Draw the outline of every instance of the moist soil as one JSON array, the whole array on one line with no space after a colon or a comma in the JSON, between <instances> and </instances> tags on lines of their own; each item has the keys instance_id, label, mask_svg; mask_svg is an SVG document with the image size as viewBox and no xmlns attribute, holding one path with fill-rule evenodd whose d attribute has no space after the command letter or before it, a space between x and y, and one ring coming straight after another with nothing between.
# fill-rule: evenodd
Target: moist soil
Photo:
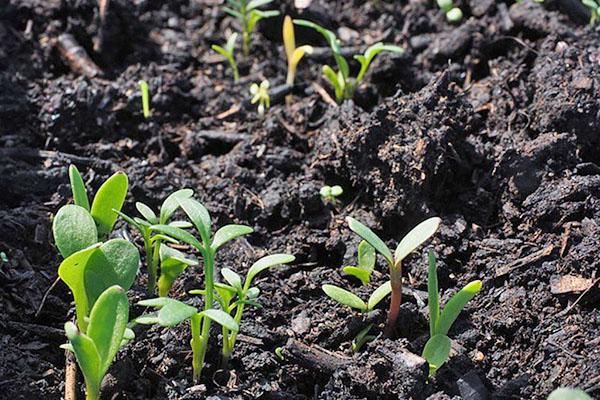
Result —
<instances>
[{"instance_id":1,"label":"moist soil","mask_svg":"<svg viewBox=\"0 0 600 400\"><path fill-rule=\"evenodd\" d=\"M258 279L262 308L248 308L228 372L219 369L219 348L211 346L202 381L192 383L189 328L136 327L136 339L119 353L104 387L103 399L544 399L557 386L576 386L600 398L600 326L598 282L600 227L600 31L587 25L588 12L575 1L522 2L458 1L466 17L459 25L449 25L432 1L313 1L301 11L289 3L273 3L282 13L313 20L337 31L346 47L362 48L379 40L404 46L404 55L379 55L354 99L336 108L320 75L320 64L332 62L319 36L297 28L297 41L319 47L312 57L301 61L292 105L285 106L282 95L273 95L273 106L263 119L247 102L249 84L266 78L281 92L286 70L278 18L262 23L253 39L251 56L240 61L241 82L233 84L228 67L209 49L237 28L218 0L113 0L102 22L93 0L2 0L0 8L0 248L7 255L0 268L0 399L60 399L64 389L63 323L73 316L71 294L63 283L54 284L60 259L52 241L51 220L59 207L71 201L66 167L74 162L92 189L117 170L127 172L131 185L124 211L135 215L135 200L157 207L171 191L191 187L211 212L216 226L231 222L249 224L256 232L226 247L218 256L218 268L228 267L242 273L262 254L285 251L298 257L294 264L276 268ZM420 355L428 334L426 296L427 265L424 250L414 253L403 266L407 291L394 337L383 338L385 306L364 318L327 298L319 287L326 282L354 289L364 298L386 279L386 268L380 261L372 283L365 287L341 273L341 266L355 264L357 239L343 220L350 214L370 226L392 246L418 222L433 215L443 218L443 226L428 247L437 253L442 302L471 280L482 279L483 288L452 327L453 356L434 378L428 379ZM62 34L70 34L100 69L91 77L70 68L56 46ZM190 269L175 284L171 296L200 304L186 292L202 286L202 270ZM356 355L350 349L351 339L369 321L377 338ZM149 81L153 112L151 119L142 118L137 80ZM333 204L323 204L318 191L325 184L341 184L345 193ZM145 267L130 293L132 304L145 298ZM138 234L120 221L114 234L140 242ZM132 305L133 317L145 310ZM283 361L274 352L282 346Z\"/></svg>"}]
</instances>

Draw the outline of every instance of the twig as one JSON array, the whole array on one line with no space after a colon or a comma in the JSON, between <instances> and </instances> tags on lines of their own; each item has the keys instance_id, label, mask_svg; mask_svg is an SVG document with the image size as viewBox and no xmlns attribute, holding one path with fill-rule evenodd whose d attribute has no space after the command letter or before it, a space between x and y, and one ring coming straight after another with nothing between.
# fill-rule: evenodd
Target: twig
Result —
<instances>
[{"instance_id":1,"label":"twig","mask_svg":"<svg viewBox=\"0 0 600 400\"><path fill-rule=\"evenodd\" d=\"M45 303L49 294L53 288L57 285L60 280L59 276L56 279L46 291L38 307L34 317L36 319L38 318Z\"/></svg>"},{"instance_id":2,"label":"twig","mask_svg":"<svg viewBox=\"0 0 600 400\"><path fill-rule=\"evenodd\" d=\"M551 244L544 248L517 260L505 266L502 266L496 269L495 277L501 277L508 274L514 270L518 269L527 265L535 262L550 255L554 249L554 245Z\"/></svg>"},{"instance_id":3,"label":"twig","mask_svg":"<svg viewBox=\"0 0 600 400\"><path fill-rule=\"evenodd\" d=\"M67 62L72 71L78 74L87 76L87 77L92 78L103 75L103 72L91 59L84 48L78 44L74 37L70 34L65 33L58 36L55 42L55 44L61 55Z\"/></svg>"},{"instance_id":4,"label":"twig","mask_svg":"<svg viewBox=\"0 0 600 400\"><path fill-rule=\"evenodd\" d=\"M69 350L65 350L65 391L64 400L77 400L77 367L75 358L73 353Z\"/></svg>"}]
</instances>

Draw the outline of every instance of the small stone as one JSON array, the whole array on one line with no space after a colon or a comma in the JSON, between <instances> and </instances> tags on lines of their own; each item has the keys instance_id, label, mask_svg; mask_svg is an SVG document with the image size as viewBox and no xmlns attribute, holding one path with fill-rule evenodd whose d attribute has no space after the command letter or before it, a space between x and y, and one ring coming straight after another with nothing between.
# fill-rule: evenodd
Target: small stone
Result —
<instances>
[{"instance_id":1,"label":"small stone","mask_svg":"<svg viewBox=\"0 0 600 400\"><path fill-rule=\"evenodd\" d=\"M488 392L478 375L474 371L470 371L457 380L457 385L460 393L463 400L484 400L488 399Z\"/></svg>"}]
</instances>

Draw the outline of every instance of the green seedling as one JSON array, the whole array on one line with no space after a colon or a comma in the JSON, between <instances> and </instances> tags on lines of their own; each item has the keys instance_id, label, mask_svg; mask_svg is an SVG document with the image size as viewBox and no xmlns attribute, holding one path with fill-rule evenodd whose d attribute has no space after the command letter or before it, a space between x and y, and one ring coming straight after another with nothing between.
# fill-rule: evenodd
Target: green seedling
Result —
<instances>
[{"instance_id":1,"label":"green seedling","mask_svg":"<svg viewBox=\"0 0 600 400\"><path fill-rule=\"evenodd\" d=\"M454 6L453 0L437 0L437 4L441 11L443 11L446 16L446 19L451 23L455 23L459 22L463 18L463 14L460 8Z\"/></svg>"},{"instance_id":2,"label":"green seedling","mask_svg":"<svg viewBox=\"0 0 600 400\"><path fill-rule=\"evenodd\" d=\"M324 185L320 190L320 195L324 202L336 203L337 197L341 196L343 194L343 190L341 186L337 185L332 186Z\"/></svg>"},{"instance_id":3,"label":"green seedling","mask_svg":"<svg viewBox=\"0 0 600 400\"><path fill-rule=\"evenodd\" d=\"M377 337L373 335L368 335L368 334L373 326L373 324L369 324L369 325L359 332L352 342L352 351L356 353L357 352L359 352L363 345L375 339Z\"/></svg>"},{"instance_id":4,"label":"green seedling","mask_svg":"<svg viewBox=\"0 0 600 400\"><path fill-rule=\"evenodd\" d=\"M158 282L158 291L160 297L166 297L168 294L176 278L182 274L188 266L194 266L198 265L198 260L188 258L182 253L166 245L161 243L160 248L160 267L161 273Z\"/></svg>"},{"instance_id":5,"label":"green seedling","mask_svg":"<svg viewBox=\"0 0 600 400\"><path fill-rule=\"evenodd\" d=\"M210 335L210 327L213 320L224 326L230 331L235 331L239 329L231 316L225 312L214 308L215 296L215 279L214 275L216 254L222 246L236 238L253 232L252 228L242 225L224 225L212 235L212 224L209 212L201 203L189 197L175 197L176 201L192 222L200 236L200 240L189 232L181 228L166 224L157 224L150 226L150 231L170 237L191 246L201 254L204 271L204 310L199 312L194 308L189 306L194 312L181 306L182 302L170 303L171 299L165 298L152 299L156 305L148 304L157 307L161 307L156 320L151 320L166 326L171 326L161 322L161 318L175 318L177 323L189 319L191 324L192 339L191 343L193 356L192 361L194 381L198 382L204 363ZM178 315L183 315L182 319L174 317ZM166 305L170 306L165 310ZM176 312L177 315L170 315Z\"/></svg>"},{"instance_id":6,"label":"green seedling","mask_svg":"<svg viewBox=\"0 0 600 400\"><path fill-rule=\"evenodd\" d=\"M139 83L140 90L141 94L142 104L142 109L144 118L147 119L151 117L150 103L149 88L148 83L144 80L140 80Z\"/></svg>"},{"instance_id":7,"label":"green seedling","mask_svg":"<svg viewBox=\"0 0 600 400\"><path fill-rule=\"evenodd\" d=\"M597 22L599 18L600 12L600 3L594 0L582 0L582 2L585 6L589 8L591 14L590 16L590 20L589 22L591 26L594 26Z\"/></svg>"},{"instance_id":8,"label":"green seedling","mask_svg":"<svg viewBox=\"0 0 600 400\"><path fill-rule=\"evenodd\" d=\"M251 36L258 22L263 19L278 16L280 11L271 10L265 11L257 9L274 1L272 0L227 0L227 3L231 6L223 8L225 12L237 19L241 26L242 34L242 48L244 56L249 56L251 40Z\"/></svg>"},{"instance_id":9,"label":"green seedling","mask_svg":"<svg viewBox=\"0 0 600 400\"><path fill-rule=\"evenodd\" d=\"M313 50L312 46L307 45L296 47L294 28L291 17L285 15L283 26L283 36L282 34L286 54L288 67L287 71L286 84L292 86L293 86L295 78L297 67L298 64L305 54L311 54ZM285 98L288 103L291 101L291 95Z\"/></svg>"},{"instance_id":10,"label":"green seedling","mask_svg":"<svg viewBox=\"0 0 600 400\"><path fill-rule=\"evenodd\" d=\"M582 390L578 389L566 388L558 388L553 391L546 400L591 400L593 399Z\"/></svg>"},{"instance_id":11,"label":"green seedling","mask_svg":"<svg viewBox=\"0 0 600 400\"><path fill-rule=\"evenodd\" d=\"M376 254L375 249L366 241L364 240L359 243L358 250L358 266L346 266L341 270L346 274L358 278L364 286L370 282L371 275L374 270L376 259Z\"/></svg>"},{"instance_id":12,"label":"green seedling","mask_svg":"<svg viewBox=\"0 0 600 400\"><path fill-rule=\"evenodd\" d=\"M283 353L283 349L282 347L279 347L275 348L274 352L277 357L281 362L285 361L285 358Z\"/></svg>"},{"instance_id":13,"label":"green seedling","mask_svg":"<svg viewBox=\"0 0 600 400\"><path fill-rule=\"evenodd\" d=\"M228 39L224 47L215 44L211 46L213 50L223 56L229 63L232 69L233 73L234 82L239 82L239 74L237 64L234 56L235 46L238 34L234 32Z\"/></svg>"},{"instance_id":14,"label":"green seedling","mask_svg":"<svg viewBox=\"0 0 600 400\"><path fill-rule=\"evenodd\" d=\"M350 77L350 71L348 63L341 53L341 47L340 42L335 33L317 24L310 21L299 19L295 19L293 22L298 25L313 29L320 33L325 39L332 50L334 58L336 62L338 70L336 71L328 65L323 65L323 73L326 80L328 80L334 89L336 99L339 103L346 99L351 99L356 89L363 79L371 63L376 55L384 51L395 53L402 53L405 51L399 46L385 44L381 42L376 43L368 48L363 55L355 55L354 58L360 63L360 69L355 79Z\"/></svg>"},{"instance_id":15,"label":"green seedling","mask_svg":"<svg viewBox=\"0 0 600 400\"><path fill-rule=\"evenodd\" d=\"M347 290L334 285L326 284L322 286L322 290L332 299L341 304L358 310L364 313L370 312L386 297L390 294L392 289L390 281L387 281L376 289L369 298L367 302L365 302L359 297L353 293Z\"/></svg>"},{"instance_id":16,"label":"green seedling","mask_svg":"<svg viewBox=\"0 0 600 400\"><path fill-rule=\"evenodd\" d=\"M386 334L390 336L396 324L401 303L402 287L402 261L411 253L415 250L433 235L437 230L441 221L440 218L435 217L423 221L414 228L401 240L396 249L394 255L387 246L374 232L354 218L347 217L347 221L351 230L353 231L372 246L384 258L388 265L390 270L391 299L388 314Z\"/></svg>"},{"instance_id":17,"label":"green seedling","mask_svg":"<svg viewBox=\"0 0 600 400\"><path fill-rule=\"evenodd\" d=\"M96 400L100 398L100 390L102 381L114 359L120 347L125 343L132 339L133 332L127 327L129 312L128 300L124 289L118 286L111 286L101 293L91 311L87 332L83 332L72 322L65 323L65 333L70 343L60 346L73 352L83 374L86 387L86 400Z\"/></svg>"},{"instance_id":18,"label":"green seedling","mask_svg":"<svg viewBox=\"0 0 600 400\"><path fill-rule=\"evenodd\" d=\"M251 104L255 104L258 103L258 109L257 107L258 114L262 117L265 113L270 107L269 83L268 80L264 80L260 84L254 83L250 86L250 93L252 96L251 100Z\"/></svg>"},{"instance_id":19,"label":"green seedling","mask_svg":"<svg viewBox=\"0 0 600 400\"><path fill-rule=\"evenodd\" d=\"M220 305L221 309L233 316L235 323L240 326L245 306L248 305L259 307L257 300L260 293L259 288L251 286L254 279L257 275L266 270L275 266L292 262L295 260L295 256L284 254L275 254L261 258L251 266L244 281L242 279L239 274L228 268L222 268L221 273L227 284L216 283L215 287L217 294L216 298ZM222 325L223 344L222 351L222 367L226 368L236 343L238 331L230 331L226 326ZM196 290L189 292L193 294L205 294L205 290Z\"/></svg>"},{"instance_id":20,"label":"green seedling","mask_svg":"<svg viewBox=\"0 0 600 400\"><path fill-rule=\"evenodd\" d=\"M91 207L88 198L86 187L80 174L75 165L70 165L69 173L74 203L61 207L54 218L52 227L55 243L62 256L66 258L78 251L86 248L101 240L105 240L113 228L118 216L113 210L120 210L124 202L128 187L128 178L122 171L113 175L102 184L93 200Z\"/></svg>"},{"instance_id":21,"label":"green seedling","mask_svg":"<svg viewBox=\"0 0 600 400\"><path fill-rule=\"evenodd\" d=\"M151 226L158 224L167 225L180 228L188 228L192 226L188 221L170 221L171 216L176 212L179 207L178 198L190 198L193 194L193 190L189 189L181 189L168 196L161 205L158 216L147 204L136 202L136 207L141 217L130 217L123 213L115 210L125 221L141 233L144 243L144 249L148 273L148 277L147 292L149 296L154 295L155 289L157 284L159 260L166 264L164 270L161 264L161 273L167 271L167 276L162 281L159 290L159 296L167 296L170 289L177 276L182 273L185 267L175 266L173 261L167 261L169 250L164 250L161 255L162 243L165 242L177 243L177 240L165 234L151 230ZM179 257L180 261L187 266L191 264L182 257Z\"/></svg>"},{"instance_id":22,"label":"green seedling","mask_svg":"<svg viewBox=\"0 0 600 400\"><path fill-rule=\"evenodd\" d=\"M442 311L440 308L440 298L438 284L436 259L432 249L428 254L428 304L430 319L429 323L430 327L430 338L426 344L423 351L423 356L429 363L429 373L431 377L449 358L451 347L451 339L447 336L448 332L460 313L469 301L481 290L482 282L478 280L471 282L453 296L448 302Z\"/></svg>"},{"instance_id":23,"label":"green seedling","mask_svg":"<svg viewBox=\"0 0 600 400\"><path fill-rule=\"evenodd\" d=\"M4 264L9 262L9 261L8 257L4 251L0 252L0 266Z\"/></svg>"}]
</instances>

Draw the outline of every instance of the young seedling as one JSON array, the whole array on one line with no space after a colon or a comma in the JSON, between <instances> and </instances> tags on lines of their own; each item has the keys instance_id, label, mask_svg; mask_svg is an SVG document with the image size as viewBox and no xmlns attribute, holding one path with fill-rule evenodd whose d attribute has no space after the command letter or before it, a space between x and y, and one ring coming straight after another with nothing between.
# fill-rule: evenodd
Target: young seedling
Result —
<instances>
[{"instance_id":1,"label":"young seedling","mask_svg":"<svg viewBox=\"0 0 600 400\"><path fill-rule=\"evenodd\" d=\"M423 221L414 228L401 240L396 249L394 255L387 246L374 232L354 218L347 217L347 221L351 230L353 231L370 244L377 252L383 256L390 269L391 298L388 315L386 334L391 335L396 324L401 303L402 287L402 262L406 257L427 240L436 232L441 221L440 218L435 217Z\"/></svg>"},{"instance_id":2,"label":"young seedling","mask_svg":"<svg viewBox=\"0 0 600 400\"><path fill-rule=\"evenodd\" d=\"M65 258L80 250L87 248L101 240L105 240L115 224L118 216L113 210L120 210L124 202L128 186L127 176L122 172L118 172L103 183L97 192L90 207L86 188L80 173L72 164L69 168L69 173L74 203L61 207L54 218L52 227L55 243L61 255Z\"/></svg>"},{"instance_id":3,"label":"young seedling","mask_svg":"<svg viewBox=\"0 0 600 400\"><path fill-rule=\"evenodd\" d=\"M447 334L453 324L466 304L481 290L482 282L478 280L471 282L453 296L448 302L442 311L440 308L440 298L438 284L436 260L434 253L431 249L428 253L428 304L430 319L429 323L430 327L430 338L426 344L423 351L423 357L429 362L429 373L431 377L448 359L451 347L451 341Z\"/></svg>"},{"instance_id":4,"label":"young seedling","mask_svg":"<svg viewBox=\"0 0 600 400\"><path fill-rule=\"evenodd\" d=\"M184 272L187 267L198 265L198 261L193 259L188 258L181 252L166 245L161 243L159 252L160 256L160 265L161 273L158 282L158 291L160 297L166 297L168 294L176 278Z\"/></svg>"},{"instance_id":5,"label":"young seedling","mask_svg":"<svg viewBox=\"0 0 600 400\"><path fill-rule=\"evenodd\" d=\"M187 215L195 227L200 237L200 241L189 232L181 228L165 224L158 224L150 226L151 231L168 236L190 245L202 254L204 273L204 311L199 312L194 308L167 298L151 299L152 304L146 303L145 305L161 307L156 319L149 322L167 326L171 326L185 320L189 319L191 324L192 339L191 343L193 356L192 363L194 381L198 381L204 364L210 336L210 327L213 320L225 327L230 331L238 331L237 325L231 316L225 312L214 308L215 294L215 279L214 274L216 253L223 245L236 238L253 232L252 228L242 225L224 225L212 235L212 224L210 215L204 206L199 202L189 197L176 197L176 201ZM171 325L164 323L165 318L170 321Z\"/></svg>"},{"instance_id":6,"label":"young seedling","mask_svg":"<svg viewBox=\"0 0 600 400\"><path fill-rule=\"evenodd\" d=\"M265 11L257 9L274 1L272 0L226 0L231 7L225 7L224 11L238 20L241 26L242 34L242 48L244 56L247 57L250 49L251 35L259 21L265 18L274 17L280 15L279 11L271 10Z\"/></svg>"},{"instance_id":7,"label":"young seedling","mask_svg":"<svg viewBox=\"0 0 600 400\"><path fill-rule=\"evenodd\" d=\"M368 334L373 326L373 324L369 324L369 325L359 332L355 338L353 339L351 347L352 347L352 351L356 353L359 352L363 345L373 340L377 337L373 335L368 335Z\"/></svg>"},{"instance_id":8,"label":"young seedling","mask_svg":"<svg viewBox=\"0 0 600 400\"><path fill-rule=\"evenodd\" d=\"M387 281L376 289L371 295L366 303L359 297L353 293L347 290L334 285L326 284L322 286L322 290L332 299L341 304L358 310L364 313L367 313L375 309L375 308L384 298L390 294L392 289L390 281Z\"/></svg>"},{"instance_id":9,"label":"young seedling","mask_svg":"<svg viewBox=\"0 0 600 400\"><path fill-rule=\"evenodd\" d=\"M161 272L166 270L170 277L163 279L159 295L166 296L177 276L183 272L184 268L178 273L175 272L180 268L172 266L172 262L166 260L167 256L160 255L162 242L178 243L177 241L167 235L155 232L150 229L152 225L160 224L173 226L180 228L188 228L192 225L186 221L169 221L172 215L176 212L179 207L178 198L190 198L193 194L193 190L189 189L182 189L173 193L166 198L162 204L158 215L146 204L139 202L136 203L136 208L142 217L130 217L123 213L115 210L126 222L139 231L143 238L146 261L148 272L148 277L147 292L150 297L154 294L157 283L159 260L164 260L168 264L165 270L161 267ZM187 262L183 261L184 264L191 265Z\"/></svg>"},{"instance_id":10,"label":"young seedling","mask_svg":"<svg viewBox=\"0 0 600 400\"><path fill-rule=\"evenodd\" d=\"M443 11L449 23L459 23L463 16L463 14L460 8L455 7L452 0L437 0L437 4L441 11Z\"/></svg>"},{"instance_id":11,"label":"young seedling","mask_svg":"<svg viewBox=\"0 0 600 400\"><path fill-rule=\"evenodd\" d=\"M294 28L291 17L287 16L284 18L283 29L283 38L284 46L287 58L288 69L287 70L286 84L292 86L293 86L295 78L298 63L305 54L311 54L313 50L312 46L306 45L296 48ZM285 98L288 103L291 101L291 95Z\"/></svg>"},{"instance_id":12,"label":"young seedling","mask_svg":"<svg viewBox=\"0 0 600 400\"><path fill-rule=\"evenodd\" d=\"M372 61L376 55L384 51L395 53L403 53L404 51L401 47L393 45L387 45L381 42L376 43L368 48L363 55L355 55L354 58L360 63L360 69L356 78L351 78L348 63L341 53L341 49L340 42L335 33L317 24L307 20L295 19L293 22L298 25L313 29L320 33L326 40L333 53L338 68L338 72L328 65L324 65L322 69L325 79L328 80L334 89L336 99L340 104L343 100L352 98L356 89L363 79Z\"/></svg>"},{"instance_id":13,"label":"young seedling","mask_svg":"<svg viewBox=\"0 0 600 400\"><path fill-rule=\"evenodd\" d=\"M371 275L374 270L376 259L376 253L374 248L367 242L364 240L359 243L358 250L358 261L357 266L346 266L342 269L345 274L356 277L358 279L365 285L369 283Z\"/></svg>"},{"instance_id":14,"label":"young seedling","mask_svg":"<svg viewBox=\"0 0 600 400\"><path fill-rule=\"evenodd\" d=\"M320 190L320 195L324 202L335 203L337 199L337 197L341 196L343 194L343 190L341 186L337 185L332 186L324 185Z\"/></svg>"},{"instance_id":15,"label":"young seedling","mask_svg":"<svg viewBox=\"0 0 600 400\"><path fill-rule=\"evenodd\" d=\"M595 0L582 0L583 4L590 9L590 25L593 26L596 24L599 18L600 12L600 3Z\"/></svg>"},{"instance_id":16,"label":"young seedling","mask_svg":"<svg viewBox=\"0 0 600 400\"><path fill-rule=\"evenodd\" d=\"M228 39L224 47L215 44L211 46L213 50L223 56L229 63L232 69L233 73L234 82L239 82L239 74L237 64L234 57L235 45L237 39L238 33L233 33Z\"/></svg>"},{"instance_id":17,"label":"young seedling","mask_svg":"<svg viewBox=\"0 0 600 400\"><path fill-rule=\"evenodd\" d=\"M98 298L91 310L87 332L82 331L72 322L65 323L65 333L70 343L60 346L73 352L84 376L87 400L99 400L101 384L121 345L131 339L132 331L127 329L129 310L128 300L124 289L118 286L110 286Z\"/></svg>"},{"instance_id":18,"label":"young seedling","mask_svg":"<svg viewBox=\"0 0 600 400\"><path fill-rule=\"evenodd\" d=\"M558 388L553 391L546 400L592 400L592 398L588 395L581 389L563 388Z\"/></svg>"},{"instance_id":19,"label":"young seedling","mask_svg":"<svg viewBox=\"0 0 600 400\"><path fill-rule=\"evenodd\" d=\"M151 117L150 103L149 88L148 83L144 80L140 80L139 83L142 101L142 109L144 118L147 119Z\"/></svg>"},{"instance_id":20,"label":"young seedling","mask_svg":"<svg viewBox=\"0 0 600 400\"><path fill-rule=\"evenodd\" d=\"M253 83L250 88L250 93L253 97L251 99L251 104L255 104L258 103L258 114L262 117L265 113L270 107L269 83L268 80L264 80L258 85L257 83Z\"/></svg>"}]
</instances>

